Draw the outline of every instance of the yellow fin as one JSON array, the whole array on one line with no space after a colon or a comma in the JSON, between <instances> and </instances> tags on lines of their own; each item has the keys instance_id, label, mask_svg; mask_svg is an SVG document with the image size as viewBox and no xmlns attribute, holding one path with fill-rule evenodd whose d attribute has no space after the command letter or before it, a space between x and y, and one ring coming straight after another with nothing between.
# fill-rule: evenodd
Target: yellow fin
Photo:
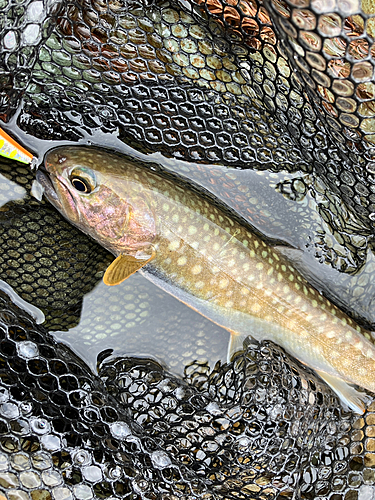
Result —
<instances>
[{"instance_id":1,"label":"yellow fin","mask_svg":"<svg viewBox=\"0 0 375 500\"><path fill-rule=\"evenodd\" d=\"M150 258L142 259L138 259L132 256L128 255L119 255L111 264L107 269L104 275L103 280L106 285L111 286L117 285L121 283L138 270L140 269L154 258L156 252L153 252Z\"/></svg>"}]
</instances>

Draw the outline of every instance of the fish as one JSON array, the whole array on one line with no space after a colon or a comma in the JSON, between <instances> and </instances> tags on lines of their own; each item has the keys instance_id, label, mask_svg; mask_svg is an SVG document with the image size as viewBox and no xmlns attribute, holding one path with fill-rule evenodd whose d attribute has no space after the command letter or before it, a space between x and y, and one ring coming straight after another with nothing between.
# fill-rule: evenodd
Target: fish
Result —
<instances>
[{"instance_id":1,"label":"fish","mask_svg":"<svg viewBox=\"0 0 375 500\"><path fill-rule=\"evenodd\" d=\"M108 286L117 285L138 271L152 282L213 322L229 331L231 335L228 349L229 357L240 349L244 338L250 335L258 341L270 340L316 372L336 393L344 404L357 413L363 412L369 396L354 385L375 393L375 348L371 341L371 332L363 328L304 279L284 254L281 246L273 247L245 221L231 212L227 206L180 177L162 171L156 164L146 165L133 157L119 154L91 146L73 146L53 149L46 154L43 167L38 170L36 177L50 203L75 226L94 239L116 257L105 272L103 279Z\"/></svg>"}]
</instances>

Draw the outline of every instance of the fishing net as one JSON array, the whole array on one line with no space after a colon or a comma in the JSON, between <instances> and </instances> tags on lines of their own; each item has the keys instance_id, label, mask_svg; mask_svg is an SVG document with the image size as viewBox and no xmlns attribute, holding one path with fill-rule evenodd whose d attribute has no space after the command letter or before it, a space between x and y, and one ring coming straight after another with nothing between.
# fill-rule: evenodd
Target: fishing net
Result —
<instances>
[{"instance_id":1,"label":"fishing net","mask_svg":"<svg viewBox=\"0 0 375 500\"><path fill-rule=\"evenodd\" d=\"M194 161L232 165L237 167L316 171L326 180L331 192L337 193L371 229L375 211L375 194L373 190L374 118L373 49L374 23L371 2L354 0L338 2L298 0L269 2L208 0L196 2L150 4L138 2L46 2L38 1L8 2L4 0L2 19L2 88L1 111L3 118L9 118L23 96L24 108L19 118L20 126L34 135L45 138L76 140L94 129L105 131L119 130L122 140L145 150Z\"/></svg>"},{"instance_id":2,"label":"fishing net","mask_svg":"<svg viewBox=\"0 0 375 500\"><path fill-rule=\"evenodd\" d=\"M245 342L244 349L229 365L218 366L209 374L206 366L197 364L189 367L184 381L167 372L156 361L133 358L106 358L110 353L103 353L96 377L66 346L57 343L25 313L0 292L0 490L8 500L118 498L263 498L325 498L333 491L335 500L352 498L365 499L374 493L375 469L374 438L375 408L370 408L360 419L342 411L336 397L310 372L284 354L282 350L269 342Z\"/></svg>"},{"instance_id":3,"label":"fishing net","mask_svg":"<svg viewBox=\"0 0 375 500\"><path fill-rule=\"evenodd\" d=\"M10 200L0 208L0 276L25 300L42 309L46 318L44 326L52 330L63 330L74 327L79 321L83 296L93 288L113 259L112 255L65 221L51 206L43 201L38 201L30 195L31 185L34 175L28 167L2 157L0 161L0 172L7 181L0 184L0 202Z\"/></svg>"},{"instance_id":4,"label":"fishing net","mask_svg":"<svg viewBox=\"0 0 375 500\"><path fill-rule=\"evenodd\" d=\"M346 2L281 2L258 4L254 1L154 2L50 2L36 1L8 2L4 0L1 19L2 28L0 116L6 121L18 112L18 126L32 136L46 140L87 141L105 145L111 132L120 138L119 151L127 144L142 152L160 152L166 157L204 164L220 164L245 169L309 173L313 176L301 179L316 201L321 218L327 226L313 240L316 255L340 271L352 273L362 267L368 247L372 248L375 207L372 117L372 49L373 23L370 3ZM295 201L299 196L288 182L279 186L282 193ZM324 236L331 231L334 240ZM348 241L348 234L354 235L354 241Z\"/></svg>"},{"instance_id":5,"label":"fishing net","mask_svg":"<svg viewBox=\"0 0 375 500\"><path fill-rule=\"evenodd\" d=\"M324 221L330 224L340 246L314 242L325 260L340 269L354 271L364 262L375 219L374 156L373 7L370 2L307 0L255 2L251 0L163 2L0 0L0 117L5 123L15 118L19 129L54 146L59 141L86 141L116 133L122 142L144 152L159 152L168 157L208 165L214 163L240 168L311 174L303 179L304 189L290 180L277 187L289 199L302 199L307 189L311 189ZM339 500L367 500L375 497L375 418L372 405L360 419L342 411L339 403L318 379L270 343L248 344L229 365L217 366L211 374L205 366L191 366L184 381L166 372L156 361L125 358L102 360L96 377L66 347L56 344L47 333L1 294L1 325L0 487L7 500L118 498L315 498ZM70 327L78 318L81 296L98 281L110 256L85 237L67 226L48 206L27 199L10 201L0 213L1 274L22 296L50 312L50 326L61 320ZM31 172L2 160L0 173L29 189ZM30 234L34 241L22 242L23 234Z\"/></svg>"}]
</instances>

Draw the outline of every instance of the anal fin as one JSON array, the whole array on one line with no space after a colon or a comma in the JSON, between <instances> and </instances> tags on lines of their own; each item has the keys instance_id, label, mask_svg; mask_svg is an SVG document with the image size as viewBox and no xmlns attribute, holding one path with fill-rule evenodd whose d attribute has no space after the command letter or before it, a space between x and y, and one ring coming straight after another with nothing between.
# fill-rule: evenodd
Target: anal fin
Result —
<instances>
[{"instance_id":1,"label":"anal fin","mask_svg":"<svg viewBox=\"0 0 375 500\"><path fill-rule=\"evenodd\" d=\"M348 407L354 412L359 414L363 414L366 408L367 404L371 402L371 398L367 394L359 392L353 387L349 384L340 378L333 375L328 374L322 371L315 370L318 375L325 381L336 394L344 404Z\"/></svg>"},{"instance_id":2,"label":"anal fin","mask_svg":"<svg viewBox=\"0 0 375 500\"><path fill-rule=\"evenodd\" d=\"M230 332L230 338L228 346L227 358L227 362L230 363L232 358L236 353L244 350L243 343L245 339L250 336L247 334L239 334L235 332L231 331Z\"/></svg>"}]
</instances>

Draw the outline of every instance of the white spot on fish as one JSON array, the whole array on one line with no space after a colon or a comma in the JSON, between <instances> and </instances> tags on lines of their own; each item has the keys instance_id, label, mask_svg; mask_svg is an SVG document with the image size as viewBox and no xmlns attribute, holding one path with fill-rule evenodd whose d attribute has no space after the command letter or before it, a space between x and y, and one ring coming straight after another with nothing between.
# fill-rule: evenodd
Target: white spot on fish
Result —
<instances>
[{"instance_id":1,"label":"white spot on fish","mask_svg":"<svg viewBox=\"0 0 375 500\"><path fill-rule=\"evenodd\" d=\"M255 303L251 305L251 310L253 313L257 313L260 312L261 308L260 304L259 303Z\"/></svg>"},{"instance_id":2,"label":"white spot on fish","mask_svg":"<svg viewBox=\"0 0 375 500\"><path fill-rule=\"evenodd\" d=\"M196 275L198 274L202 271L202 267L199 265L195 265L191 270L192 274Z\"/></svg>"},{"instance_id":3,"label":"white spot on fish","mask_svg":"<svg viewBox=\"0 0 375 500\"><path fill-rule=\"evenodd\" d=\"M169 244L168 249L168 250L172 251L176 251L180 246L180 242L178 240L174 240L176 241L173 241Z\"/></svg>"},{"instance_id":4,"label":"white spot on fish","mask_svg":"<svg viewBox=\"0 0 375 500\"><path fill-rule=\"evenodd\" d=\"M184 256L180 257L177 261L177 265L182 266L184 266L186 264L187 260L188 259Z\"/></svg>"},{"instance_id":5,"label":"white spot on fish","mask_svg":"<svg viewBox=\"0 0 375 500\"><path fill-rule=\"evenodd\" d=\"M229 283L228 279L221 279L219 282L219 288L223 289L227 287Z\"/></svg>"}]
</instances>

